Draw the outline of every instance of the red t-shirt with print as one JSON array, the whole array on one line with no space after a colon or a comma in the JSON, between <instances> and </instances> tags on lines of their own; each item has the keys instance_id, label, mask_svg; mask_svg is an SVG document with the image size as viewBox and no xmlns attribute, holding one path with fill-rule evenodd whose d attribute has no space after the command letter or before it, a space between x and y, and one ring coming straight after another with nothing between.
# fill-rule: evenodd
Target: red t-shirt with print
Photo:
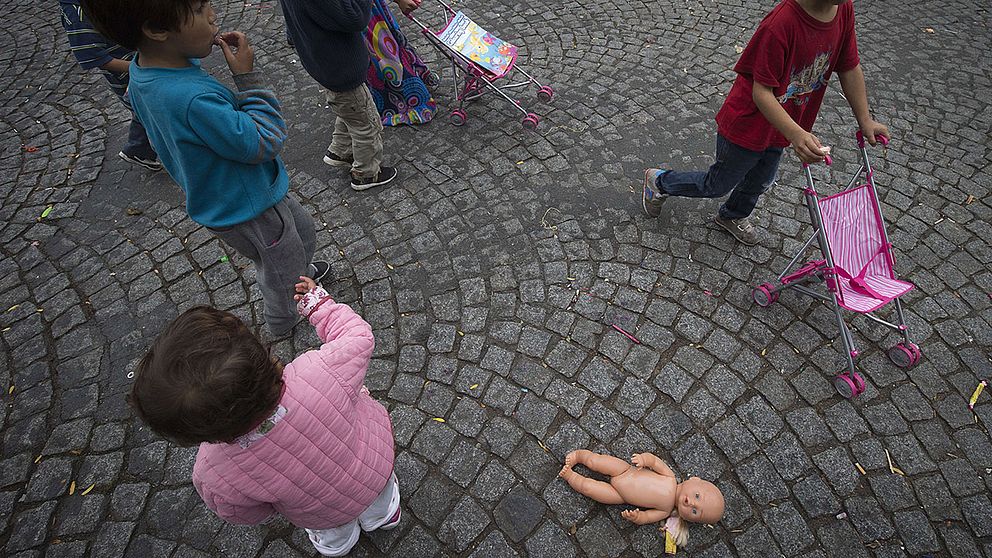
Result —
<instances>
[{"instance_id":1,"label":"red t-shirt with print","mask_svg":"<svg viewBox=\"0 0 992 558\"><path fill-rule=\"evenodd\" d=\"M761 113L752 98L752 82L756 81L771 88L785 110L803 129L810 131L815 122L831 73L849 71L860 64L854 27L854 9L850 0L839 6L832 22L821 22L810 15L794 0L783 0L762 20L734 69L738 75L723 106L716 116L719 133L735 144L750 150L761 151L773 146L786 147L791 143L769 123Z\"/></svg>"}]
</instances>

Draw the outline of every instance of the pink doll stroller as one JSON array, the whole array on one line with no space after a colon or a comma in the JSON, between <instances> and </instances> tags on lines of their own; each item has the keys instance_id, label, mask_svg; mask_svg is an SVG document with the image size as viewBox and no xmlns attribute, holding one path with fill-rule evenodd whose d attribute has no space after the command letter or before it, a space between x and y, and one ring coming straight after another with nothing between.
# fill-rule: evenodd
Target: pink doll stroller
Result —
<instances>
[{"instance_id":1,"label":"pink doll stroller","mask_svg":"<svg viewBox=\"0 0 992 558\"><path fill-rule=\"evenodd\" d=\"M517 47L500 39L479 26L461 11L456 11L443 0L439 0L446 25L439 31L435 32L411 14L407 16L421 28L424 35L441 53L450 59L454 74L454 91L458 106L450 113L450 120L457 126L463 125L468 118L464 108L465 103L477 99L489 90L507 101L524 115L522 123L525 128L536 129L539 123L539 117L523 108L520 102L510 97L506 91L532 84L537 87L537 95L540 100L550 102L554 95L553 88L540 83L517 63ZM519 81L502 84L518 73L522 76ZM460 71L465 77L460 84L457 77Z\"/></svg>"},{"instance_id":2,"label":"pink doll stroller","mask_svg":"<svg viewBox=\"0 0 992 558\"><path fill-rule=\"evenodd\" d=\"M921 349L910 340L900 298L913 288L913 284L897 279L893 270L894 260L880 209L873 173L863 135L859 130L855 136L861 152L861 166L841 192L830 196L818 195L808 164L803 164L807 185L803 193L815 231L778 277L778 286L767 282L752 289L752 298L758 306L767 307L777 300L780 292L790 289L833 303L848 366L835 377L834 386L844 398L853 398L865 391L865 382L856 370L855 359L859 354L850 331L843 318L841 308L858 313L901 334L903 340L887 350L887 355L896 366L909 369L922 359ZM792 271L814 240L818 241L822 257L808 262ZM894 301L898 323L894 324L872 314L876 310ZM809 287L810 283L826 283L827 295ZM862 171L864 175L864 184L855 186ZM887 147L888 139L880 135L879 141ZM832 164L827 155L826 164Z\"/></svg>"}]
</instances>

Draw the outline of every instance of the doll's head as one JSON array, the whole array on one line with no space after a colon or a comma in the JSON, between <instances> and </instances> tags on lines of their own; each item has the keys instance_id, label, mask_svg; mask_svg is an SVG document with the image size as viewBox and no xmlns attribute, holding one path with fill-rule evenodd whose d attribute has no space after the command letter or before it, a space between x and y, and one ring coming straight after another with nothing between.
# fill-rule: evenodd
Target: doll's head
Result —
<instances>
[{"instance_id":1,"label":"doll's head","mask_svg":"<svg viewBox=\"0 0 992 558\"><path fill-rule=\"evenodd\" d=\"M724 497L718 488L712 483L696 477L691 477L678 485L676 505L679 517L686 521L712 524L718 522L722 518L725 507Z\"/></svg>"}]
</instances>

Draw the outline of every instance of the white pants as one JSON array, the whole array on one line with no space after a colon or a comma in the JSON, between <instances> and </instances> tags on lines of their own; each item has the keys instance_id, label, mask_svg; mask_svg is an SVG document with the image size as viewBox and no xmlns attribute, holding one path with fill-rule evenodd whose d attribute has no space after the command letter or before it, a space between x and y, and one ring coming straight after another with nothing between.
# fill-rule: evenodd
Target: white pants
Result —
<instances>
[{"instance_id":1,"label":"white pants","mask_svg":"<svg viewBox=\"0 0 992 558\"><path fill-rule=\"evenodd\" d=\"M400 505L400 496L398 488L398 481L393 473L384 488L373 502L360 514L358 518L344 525L334 528L318 530L305 529L309 536L310 540L320 554L331 557L337 557L347 555L358 541L361 531L372 531L381 527L390 521L397 512Z\"/></svg>"}]
</instances>

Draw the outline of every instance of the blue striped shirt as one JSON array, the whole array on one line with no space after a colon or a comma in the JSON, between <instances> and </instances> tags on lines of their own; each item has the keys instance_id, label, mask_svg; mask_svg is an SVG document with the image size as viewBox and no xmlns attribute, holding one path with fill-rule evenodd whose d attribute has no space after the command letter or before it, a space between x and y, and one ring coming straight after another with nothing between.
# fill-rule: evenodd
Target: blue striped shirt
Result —
<instances>
[{"instance_id":1,"label":"blue striped shirt","mask_svg":"<svg viewBox=\"0 0 992 558\"><path fill-rule=\"evenodd\" d=\"M100 67L114 59L131 60L135 53L124 47L112 42L96 31L90 23L86 21L81 7L78 0L60 0L62 24L66 31L71 51L82 68L87 70ZM128 84L128 73L119 74L101 69L116 94L123 96Z\"/></svg>"}]
</instances>

